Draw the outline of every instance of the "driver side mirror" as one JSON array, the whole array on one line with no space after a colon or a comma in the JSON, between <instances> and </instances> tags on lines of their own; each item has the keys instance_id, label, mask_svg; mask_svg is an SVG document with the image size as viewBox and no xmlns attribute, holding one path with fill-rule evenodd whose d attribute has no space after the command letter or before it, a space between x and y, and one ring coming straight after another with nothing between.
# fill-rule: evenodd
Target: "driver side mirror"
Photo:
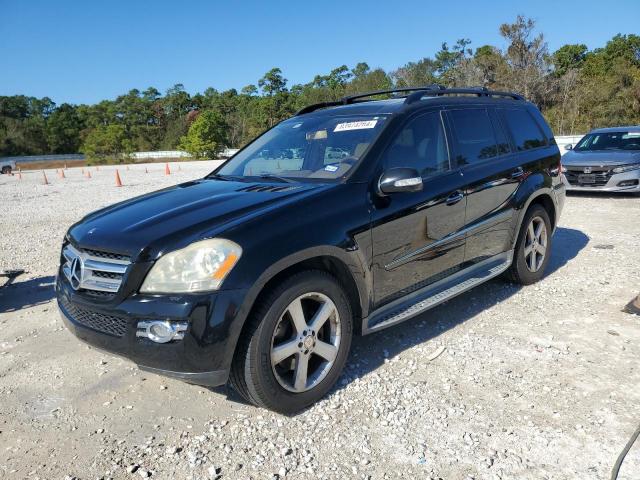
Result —
<instances>
[{"instance_id":1,"label":"driver side mirror","mask_svg":"<svg viewBox=\"0 0 640 480\"><path fill-rule=\"evenodd\" d=\"M564 149L568 151L568 150L572 150L573 149L573 145L571 144L566 144L564 147Z\"/></svg>"},{"instance_id":2,"label":"driver side mirror","mask_svg":"<svg viewBox=\"0 0 640 480\"><path fill-rule=\"evenodd\" d=\"M423 187L422 179L418 171L412 168L392 168L383 173L378 182L378 189L380 194L384 195L393 193L410 192L415 192L422 191Z\"/></svg>"}]
</instances>

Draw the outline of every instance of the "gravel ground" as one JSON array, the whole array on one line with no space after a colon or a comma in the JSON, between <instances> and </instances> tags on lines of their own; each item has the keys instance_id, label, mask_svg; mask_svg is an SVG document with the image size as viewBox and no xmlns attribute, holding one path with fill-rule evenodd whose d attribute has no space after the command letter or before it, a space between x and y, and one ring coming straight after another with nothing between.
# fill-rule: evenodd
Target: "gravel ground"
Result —
<instances>
[{"instance_id":1,"label":"gravel ground","mask_svg":"<svg viewBox=\"0 0 640 480\"><path fill-rule=\"evenodd\" d=\"M640 317L621 311L640 289L640 197L569 196L554 240L553 257L545 280L525 289L496 279L396 328L355 340L348 367L330 395L307 411L290 418L246 405L230 388L206 389L138 371L130 362L87 348L66 331L59 320L52 289L62 236L69 225L90 211L122 199L203 175L214 167L212 162L172 164L172 175L164 176L164 165L119 167L124 187L114 187L114 167L91 168L92 179L83 178L79 169L67 169L65 180L48 171L49 186L41 185L42 172L0 177L1 225L0 269L21 268L28 272L0 289L0 477L40 479L174 478L193 479L437 478L450 479L607 479L615 459L640 422ZM623 464L620 479L640 479L640 445L636 444Z\"/></svg>"}]
</instances>

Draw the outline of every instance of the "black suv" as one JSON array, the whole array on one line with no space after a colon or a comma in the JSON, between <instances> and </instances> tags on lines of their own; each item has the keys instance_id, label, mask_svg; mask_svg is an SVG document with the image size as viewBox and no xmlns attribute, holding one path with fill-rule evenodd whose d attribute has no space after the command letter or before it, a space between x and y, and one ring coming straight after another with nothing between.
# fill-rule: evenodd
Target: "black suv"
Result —
<instances>
[{"instance_id":1,"label":"black suv","mask_svg":"<svg viewBox=\"0 0 640 480\"><path fill-rule=\"evenodd\" d=\"M334 385L347 359L353 333L370 334L408 319L504 272L515 282L528 285L540 279L549 260L554 230L564 202L565 187L561 179L560 154L551 131L536 108L517 94L476 89L449 89L433 86L365 94L310 106L272 128L204 178L131 199L92 213L70 228L63 243L56 292L62 316L69 329L89 344L134 360L142 369L213 387L229 381L249 402L281 412L294 412L320 399ZM373 101L370 96L384 94L393 98Z\"/></svg>"}]
</instances>

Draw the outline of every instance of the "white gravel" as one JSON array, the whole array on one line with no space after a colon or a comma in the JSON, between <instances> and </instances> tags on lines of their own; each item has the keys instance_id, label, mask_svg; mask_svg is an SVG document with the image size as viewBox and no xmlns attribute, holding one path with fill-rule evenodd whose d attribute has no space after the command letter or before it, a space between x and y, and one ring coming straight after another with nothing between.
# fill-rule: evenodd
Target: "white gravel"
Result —
<instances>
[{"instance_id":1,"label":"white gravel","mask_svg":"<svg viewBox=\"0 0 640 480\"><path fill-rule=\"evenodd\" d=\"M246 405L226 387L210 390L138 371L130 362L87 348L66 331L58 317L51 289L63 234L69 225L96 208L136 195L200 176L213 169L213 162L171 164L172 175L164 176L164 164L119 167L124 187L115 187L114 167L91 168L92 180L82 177L79 169L67 169L65 180L48 171L49 186L40 185L42 172L23 173L23 178L0 176L1 224L0 270L22 268L28 272L0 290L0 478L79 479L183 478L188 479L442 478L447 479L607 479L615 459L640 421L640 318L621 310L640 290L640 197L569 196L555 239L552 263L544 281L525 289L497 280L485 284L412 321L371 336L356 339L347 369L330 395L305 412L290 418ZM634 445L622 467L620 479L640 479L640 445Z\"/></svg>"}]
</instances>

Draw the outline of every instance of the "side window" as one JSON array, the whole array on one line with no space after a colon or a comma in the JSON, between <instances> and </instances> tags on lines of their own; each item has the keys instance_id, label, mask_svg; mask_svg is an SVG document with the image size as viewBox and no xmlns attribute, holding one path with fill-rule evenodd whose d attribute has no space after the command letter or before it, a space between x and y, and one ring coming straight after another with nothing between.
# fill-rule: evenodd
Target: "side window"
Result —
<instances>
[{"instance_id":1,"label":"side window","mask_svg":"<svg viewBox=\"0 0 640 480\"><path fill-rule=\"evenodd\" d=\"M517 150L522 151L541 147L546 145L546 138L531 115L525 109L506 109L502 110L508 128L511 133Z\"/></svg>"},{"instance_id":2,"label":"side window","mask_svg":"<svg viewBox=\"0 0 640 480\"><path fill-rule=\"evenodd\" d=\"M493 126L497 144L498 155L504 155L510 153L512 150L512 148L503 124L498 113L494 109L490 109L489 111Z\"/></svg>"},{"instance_id":3,"label":"side window","mask_svg":"<svg viewBox=\"0 0 640 480\"><path fill-rule=\"evenodd\" d=\"M448 115L451 121L454 135L454 148L456 165L463 166L498 156L498 149L492 124L486 109L478 108L470 109L452 110L448 111Z\"/></svg>"},{"instance_id":4,"label":"side window","mask_svg":"<svg viewBox=\"0 0 640 480\"><path fill-rule=\"evenodd\" d=\"M385 153L384 161L386 168L406 167L414 168L420 172L422 177L425 177L447 171L450 169L447 145L441 117L439 111L421 115L409 121L395 139Z\"/></svg>"}]
</instances>

